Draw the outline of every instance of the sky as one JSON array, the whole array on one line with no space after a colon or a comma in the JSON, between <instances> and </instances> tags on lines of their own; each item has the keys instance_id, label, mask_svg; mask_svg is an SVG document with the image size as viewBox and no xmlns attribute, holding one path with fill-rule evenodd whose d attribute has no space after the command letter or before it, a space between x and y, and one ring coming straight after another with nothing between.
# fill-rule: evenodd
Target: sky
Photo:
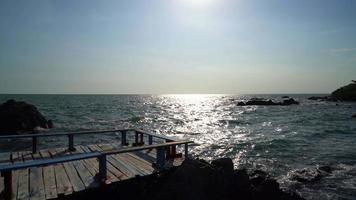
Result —
<instances>
[{"instance_id":1,"label":"sky","mask_svg":"<svg viewBox=\"0 0 356 200\"><path fill-rule=\"evenodd\" d=\"M0 93L71 94L143 94L206 93L229 94L274 93L329 93L356 78L356 1L351 0L170 0L33 0L0 0Z\"/></svg>"}]
</instances>

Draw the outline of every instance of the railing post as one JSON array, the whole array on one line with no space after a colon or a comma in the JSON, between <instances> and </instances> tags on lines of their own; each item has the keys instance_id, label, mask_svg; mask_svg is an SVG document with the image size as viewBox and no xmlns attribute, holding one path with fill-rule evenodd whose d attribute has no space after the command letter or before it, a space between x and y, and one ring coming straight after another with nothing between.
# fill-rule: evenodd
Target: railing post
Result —
<instances>
[{"instance_id":1,"label":"railing post","mask_svg":"<svg viewBox=\"0 0 356 200\"><path fill-rule=\"evenodd\" d=\"M148 144L151 145L153 144L153 137L154 136L150 135L148 137Z\"/></svg>"},{"instance_id":2,"label":"railing post","mask_svg":"<svg viewBox=\"0 0 356 200\"><path fill-rule=\"evenodd\" d=\"M187 159L189 155L187 154L189 154L188 149L188 143L186 143L184 144L185 154L185 159Z\"/></svg>"},{"instance_id":3,"label":"railing post","mask_svg":"<svg viewBox=\"0 0 356 200\"><path fill-rule=\"evenodd\" d=\"M157 148L156 163L158 167L163 167L165 164L165 151L164 147L161 147Z\"/></svg>"},{"instance_id":4,"label":"railing post","mask_svg":"<svg viewBox=\"0 0 356 200\"><path fill-rule=\"evenodd\" d=\"M169 146L166 148L167 154L166 153L167 159L170 158L171 154L171 146ZM165 140L166 143L171 142L171 140Z\"/></svg>"},{"instance_id":5,"label":"railing post","mask_svg":"<svg viewBox=\"0 0 356 200\"><path fill-rule=\"evenodd\" d=\"M107 155L103 154L98 157L99 165L99 177L100 181L105 182L107 177L107 167L106 156Z\"/></svg>"},{"instance_id":6,"label":"railing post","mask_svg":"<svg viewBox=\"0 0 356 200\"><path fill-rule=\"evenodd\" d=\"M37 138L38 137L34 136L32 138L32 153L36 154L35 153L37 152Z\"/></svg>"},{"instance_id":7,"label":"railing post","mask_svg":"<svg viewBox=\"0 0 356 200\"><path fill-rule=\"evenodd\" d=\"M144 144L143 137L143 133L140 133L140 145L143 145Z\"/></svg>"},{"instance_id":8,"label":"railing post","mask_svg":"<svg viewBox=\"0 0 356 200\"><path fill-rule=\"evenodd\" d=\"M139 132L135 131L135 145L139 144L138 143L138 133Z\"/></svg>"},{"instance_id":9,"label":"railing post","mask_svg":"<svg viewBox=\"0 0 356 200\"><path fill-rule=\"evenodd\" d=\"M12 181L12 172L10 171L5 171L7 172L2 172L2 176L4 177L4 194L3 192L4 198L5 200L9 200L12 199L13 192Z\"/></svg>"},{"instance_id":10,"label":"railing post","mask_svg":"<svg viewBox=\"0 0 356 200\"><path fill-rule=\"evenodd\" d=\"M69 144L68 149L70 151L75 151L76 149L74 147L74 135L73 134L69 134L68 137L69 142L68 140Z\"/></svg>"},{"instance_id":11,"label":"railing post","mask_svg":"<svg viewBox=\"0 0 356 200\"><path fill-rule=\"evenodd\" d=\"M124 146L128 145L126 136L126 134L127 136L126 131L121 131L121 135L122 145Z\"/></svg>"}]
</instances>

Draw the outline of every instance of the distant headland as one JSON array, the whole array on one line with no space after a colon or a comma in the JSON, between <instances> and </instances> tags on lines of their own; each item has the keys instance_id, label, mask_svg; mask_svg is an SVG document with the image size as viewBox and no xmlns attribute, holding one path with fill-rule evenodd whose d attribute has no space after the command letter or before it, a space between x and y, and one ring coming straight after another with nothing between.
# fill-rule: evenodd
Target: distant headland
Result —
<instances>
[{"instance_id":1,"label":"distant headland","mask_svg":"<svg viewBox=\"0 0 356 200\"><path fill-rule=\"evenodd\" d=\"M347 101L356 102L356 81L354 80L351 81L353 82L345 86L341 87L334 91L328 96L314 96L309 98L309 100L329 101Z\"/></svg>"}]
</instances>

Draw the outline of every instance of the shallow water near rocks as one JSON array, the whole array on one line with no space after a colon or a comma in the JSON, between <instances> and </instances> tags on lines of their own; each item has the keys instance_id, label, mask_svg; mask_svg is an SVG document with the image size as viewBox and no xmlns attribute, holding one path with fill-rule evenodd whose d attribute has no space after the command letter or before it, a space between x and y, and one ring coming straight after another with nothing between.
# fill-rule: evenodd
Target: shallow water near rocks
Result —
<instances>
[{"instance_id":1,"label":"shallow water near rocks","mask_svg":"<svg viewBox=\"0 0 356 200\"><path fill-rule=\"evenodd\" d=\"M49 119L54 121L55 128L50 131L52 132L110 129L130 127L135 127L161 134L183 138L192 139L197 145L190 147L190 153L195 156L209 160L221 157L228 157L232 158L236 166L267 171L277 179L283 188L295 190L307 199L355 199L356 192L356 119L351 117L356 113L356 103L319 102L307 100L311 95L288 95L299 101L301 105L281 106L236 106L237 102L255 97L270 98L278 101L282 100L281 95L110 95L0 95L0 102L4 102L9 99L22 100L35 105ZM312 172L320 166L330 166L333 172L323 175L319 180L303 183L290 178L301 169ZM116 142L120 139L120 135L111 134L82 136L75 139L76 144L86 144L100 142ZM6 151L22 149L31 145L29 141L20 140L14 144L7 141L0 141L0 151ZM40 148L53 147L67 144L65 139L50 138L40 141Z\"/></svg>"}]
</instances>

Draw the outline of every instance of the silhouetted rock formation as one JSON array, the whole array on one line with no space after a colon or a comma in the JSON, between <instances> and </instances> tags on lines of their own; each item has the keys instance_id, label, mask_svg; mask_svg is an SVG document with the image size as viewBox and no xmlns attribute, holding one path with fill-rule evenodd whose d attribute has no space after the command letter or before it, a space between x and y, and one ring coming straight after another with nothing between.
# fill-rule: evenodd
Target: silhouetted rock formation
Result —
<instances>
[{"instance_id":1,"label":"silhouetted rock formation","mask_svg":"<svg viewBox=\"0 0 356 200\"><path fill-rule=\"evenodd\" d=\"M331 174L334 169L332 167L328 166L322 166L318 168L306 168L293 171L290 176L291 176L291 179L302 183L309 183L319 181L321 178Z\"/></svg>"},{"instance_id":2,"label":"silhouetted rock formation","mask_svg":"<svg viewBox=\"0 0 356 200\"><path fill-rule=\"evenodd\" d=\"M37 127L46 128L52 128L54 123L50 120L47 121L43 115L38 111L36 107L32 105L25 102L17 101L11 99L4 103L0 105L0 133L10 134L14 134L23 132L34 131Z\"/></svg>"},{"instance_id":3,"label":"silhouetted rock formation","mask_svg":"<svg viewBox=\"0 0 356 200\"><path fill-rule=\"evenodd\" d=\"M338 89L333 92L332 92L330 96L323 96L321 97L315 96L307 98L310 100L325 101L334 101L332 102L341 101L356 101L356 84L355 80L352 80L352 83L349 84Z\"/></svg>"},{"instance_id":4,"label":"silhouetted rock formation","mask_svg":"<svg viewBox=\"0 0 356 200\"><path fill-rule=\"evenodd\" d=\"M181 166L156 174L144 177L139 176L132 180L111 185L110 187L93 190L89 190L85 193L77 193L71 196L76 197L67 199L83 199L87 200L94 199L117 200L123 199L140 200L236 200L267 200L271 199L276 200L303 200L303 198L293 192L286 192L281 190L277 181L271 178L264 171L256 170L249 174L246 169L234 169L232 160L228 158L222 158L211 162L211 164L203 160L187 159L183 162Z\"/></svg>"},{"instance_id":5,"label":"silhouetted rock formation","mask_svg":"<svg viewBox=\"0 0 356 200\"><path fill-rule=\"evenodd\" d=\"M342 87L338 89L331 93L331 97L338 100L343 101L356 101L356 83L354 80L353 83L351 83L348 85Z\"/></svg>"},{"instance_id":6,"label":"silhouetted rock formation","mask_svg":"<svg viewBox=\"0 0 356 200\"><path fill-rule=\"evenodd\" d=\"M351 117L356 118L356 114L355 114Z\"/></svg>"},{"instance_id":7,"label":"silhouetted rock formation","mask_svg":"<svg viewBox=\"0 0 356 200\"><path fill-rule=\"evenodd\" d=\"M282 96L282 98L291 98L288 96Z\"/></svg>"},{"instance_id":8,"label":"silhouetted rock formation","mask_svg":"<svg viewBox=\"0 0 356 200\"><path fill-rule=\"evenodd\" d=\"M287 99L282 101L283 102L275 102L271 100L267 100L259 99L252 98L252 99L246 102L238 102L237 105L240 106L260 105L271 106L282 106L293 105L297 105L300 103L292 98Z\"/></svg>"}]
</instances>

